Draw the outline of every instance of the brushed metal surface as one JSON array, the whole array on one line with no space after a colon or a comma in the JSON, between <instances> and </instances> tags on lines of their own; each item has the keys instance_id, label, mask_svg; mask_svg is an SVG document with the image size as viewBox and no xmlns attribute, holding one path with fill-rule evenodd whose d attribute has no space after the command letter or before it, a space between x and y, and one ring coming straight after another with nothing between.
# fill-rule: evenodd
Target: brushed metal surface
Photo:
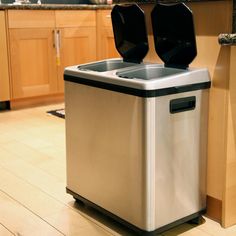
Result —
<instances>
[{"instance_id":1,"label":"brushed metal surface","mask_svg":"<svg viewBox=\"0 0 236 236\"><path fill-rule=\"evenodd\" d=\"M208 92L208 90L202 90L153 98L142 98L101 89L73 83L65 81L66 136L67 162L67 187L79 195L100 206L142 229L149 231L153 230L201 210L205 208L206 188L205 178L207 149ZM196 95L196 106L194 110L171 114L169 110L169 103L171 99L184 97Z\"/></svg>"},{"instance_id":2,"label":"brushed metal surface","mask_svg":"<svg viewBox=\"0 0 236 236\"><path fill-rule=\"evenodd\" d=\"M155 114L153 114L153 119L156 123L155 132L155 166L155 197L155 227L159 227L199 211L206 207L206 173L207 151L208 98L208 90L199 90L197 91L160 97L156 99L155 108ZM192 96L196 96L196 109L173 114L169 113L169 104L171 99L182 98Z\"/></svg>"},{"instance_id":3,"label":"brushed metal surface","mask_svg":"<svg viewBox=\"0 0 236 236\"><path fill-rule=\"evenodd\" d=\"M72 83L66 82L65 87L66 133L67 165L67 184L68 188L102 207L125 219L135 225L145 228L145 223L143 219L145 212L144 198L145 192L145 175L144 170L145 157L143 148L144 136L144 101L140 98L110 91Z\"/></svg>"}]
</instances>

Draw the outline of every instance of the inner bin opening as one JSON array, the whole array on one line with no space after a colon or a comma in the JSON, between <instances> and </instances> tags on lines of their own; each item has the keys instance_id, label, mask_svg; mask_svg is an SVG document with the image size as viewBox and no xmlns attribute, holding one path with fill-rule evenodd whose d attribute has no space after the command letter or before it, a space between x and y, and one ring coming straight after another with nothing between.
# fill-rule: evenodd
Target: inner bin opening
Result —
<instances>
[{"instance_id":1,"label":"inner bin opening","mask_svg":"<svg viewBox=\"0 0 236 236\"><path fill-rule=\"evenodd\" d=\"M104 61L102 62L94 63L78 67L79 70L86 70L100 72L110 71L132 66L137 65L138 64L126 62L120 61Z\"/></svg>"},{"instance_id":2,"label":"inner bin opening","mask_svg":"<svg viewBox=\"0 0 236 236\"><path fill-rule=\"evenodd\" d=\"M186 72L186 70L180 69L171 68L155 67L146 67L144 68L138 68L134 70L130 70L125 72L120 72L116 74L119 76L119 77L131 79L136 78L146 80L157 79L172 75L175 75L181 73Z\"/></svg>"}]
</instances>

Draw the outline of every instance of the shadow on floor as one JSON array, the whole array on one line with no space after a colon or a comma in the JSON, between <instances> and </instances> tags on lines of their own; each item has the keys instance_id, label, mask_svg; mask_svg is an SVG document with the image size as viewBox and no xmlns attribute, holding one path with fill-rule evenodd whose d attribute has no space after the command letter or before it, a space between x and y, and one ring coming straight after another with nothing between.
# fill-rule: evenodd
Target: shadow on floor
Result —
<instances>
[{"instance_id":1,"label":"shadow on floor","mask_svg":"<svg viewBox=\"0 0 236 236\"><path fill-rule=\"evenodd\" d=\"M89 217L111 229L117 233L121 235L128 236L132 236L139 235L120 223L114 220L110 217L91 207L84 204L84 203L77 200L78 201L70 202L70 205ZM204 223L205 221L203 217L200 217L197 222L191 221L193 222L187 222L180 225L171 229L160 234L156 234L156 236L176 236L186 232L198 226L199 225Z\"/></svg>"}]
</instances>

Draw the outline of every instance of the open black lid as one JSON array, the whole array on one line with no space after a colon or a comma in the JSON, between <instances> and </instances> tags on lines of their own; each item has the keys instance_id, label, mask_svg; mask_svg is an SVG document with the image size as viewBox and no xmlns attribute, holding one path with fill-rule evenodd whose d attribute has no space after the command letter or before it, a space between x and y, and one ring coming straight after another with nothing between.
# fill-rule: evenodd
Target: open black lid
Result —
<instances>
[{"instance_id":1,"label":"open black lid","mask_svg":"<svg viewBox=\"0 0 236 236\"><path fill-rule=\"evenodd\" d=\"M135 4L129 5L115 5L112 10L111 14L115 43L117 50L122 57L124 61L129 62L140 63L146 55L148 51L148 41L146 28L145 21L145 16L143 11Z\"/></svg>"},{"instance_id":2,"label":"open black lid","mask_svg":"<svg viewBox=\"0 0 236 236\"><path fill-rule=\"evenodd\" d=\"M192 12L186 5L182 3L167 5L157 3L153 10L151 14L153 31L154 37L155 49L159 57L160 57L167 67L187 68L196 56L197 52L195 36L193 18Z\"/></svg>"}]
</instances>

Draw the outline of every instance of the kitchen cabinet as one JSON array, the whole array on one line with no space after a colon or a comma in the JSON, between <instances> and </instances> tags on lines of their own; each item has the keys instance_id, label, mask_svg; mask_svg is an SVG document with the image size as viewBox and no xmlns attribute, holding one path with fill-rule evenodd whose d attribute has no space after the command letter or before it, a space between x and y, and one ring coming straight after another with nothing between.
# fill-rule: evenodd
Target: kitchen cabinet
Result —
<instances>
[{"instance_id":1,"label":"kitchen cabinet","mask_svg":"<svg viewBox=\"0 0 236 236\"><path fill-rule=\"evenodd\" d=\"M64 11L42 10L8 10L9 31L10 45L11 70L12 80L12 98L15 99L54 94L63 92L63 75L64 67L70 65L88 62L96 59L96 32L95 11Z\"/></svg>"},{"instance_id":2,"label":"kitchen cabinet","mask_svg":"<svg viewBox=\"0 0 236 236\"><path fill-rule=\"evenodd\" d=\"M6 31L6 30L5 11L0 11L0 55L0 102L3 101L8 101L10 98L9 77L8 62L7 44Z\"/></svg>"},{"instance_id":3,"label":"kitchen cabinet","mask_svg":"<svg viewBox=\"0 0 236 236\"><path fill-rule=\"evenodd\" d=\"M34 96L45 95L57 92L57 72L54 39L54 32L55 26L54 13L50 11L29 11L25 10L21 11L13 10L9 10L8 13L10 48L11 74L12 84L12 99L31 97Z\"/></svg>"},{"instance_id":4,"label":"kitchen cabinet","mask_svg":"<svg viewBox=\"0 0 236 236\"><path fill-rule=\"evenodd\" d=\"M108 58L115 58L120 57L119 53L117 51L115 46L113 32L111 18L111 10L97 10L97 59L100 60Z\"/></svg>"},{"instance_id":5,"label":"kitchen cabinet","mask_svg":"<svg viewBox=\"0 0 236 236\"><path fill-rule=\"evenodd\" d=\"M56 66L55 60L56 61L52 46L53 42L53 36L52 29L14 29L10 30L10 43L11 63L13 98L18 98L49 94L57 91Z\"/></svg>"},{"instance_id":6,"label":"kitchen cabinet","mask_svg":"<svg viewBox=\"0 0 236 236\"><path fill-rule=\"evenodd\" d=\"M57 33L59 38L59 43L57 51L58 65L58 88L60 92L64 92L64 82L63 78L64 68L68 66L86 63L96 60L96 11L83 10L79 11L74 11L71 10L67 11L55 11Z\"/></svg>"}]
</instances>

